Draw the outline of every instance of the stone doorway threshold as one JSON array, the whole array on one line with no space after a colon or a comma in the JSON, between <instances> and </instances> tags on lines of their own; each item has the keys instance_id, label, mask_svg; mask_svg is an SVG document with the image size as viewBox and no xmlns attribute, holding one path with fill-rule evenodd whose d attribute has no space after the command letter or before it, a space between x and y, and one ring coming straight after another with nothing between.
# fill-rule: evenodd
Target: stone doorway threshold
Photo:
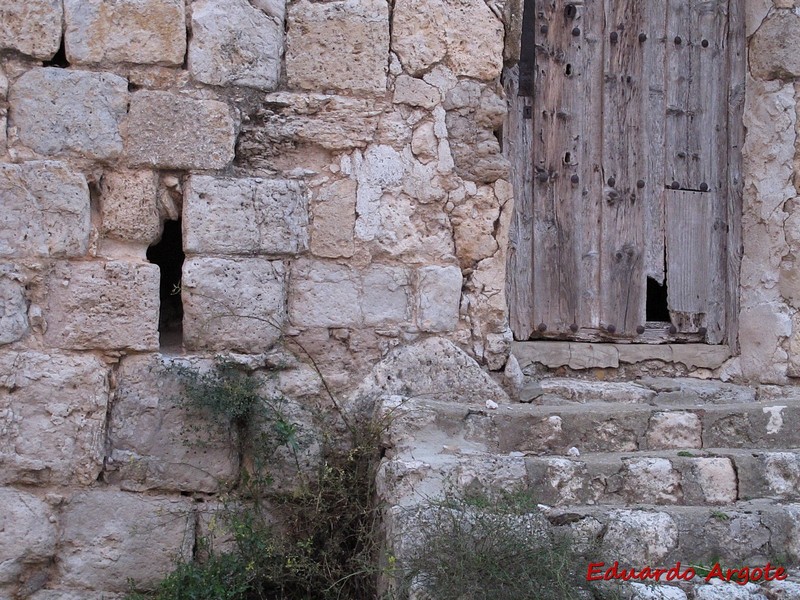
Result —
<instances>
[{"instance_id":1,"label":"stone doorway threshold","mask_svg":"<svg viewBox=\"0 0 800 600\"><path fill-rule=\"evenodd\" d=\"M730 348L725 345L687 344L668 344L660 345L569 342L555 341L513 342L511 351L521 366L533 363L539 363L549 368L568 367L572 369L617 368L622 364L632 364L650 360L658 360L667 363L680 363L691 369L696 368L717 369L731 356Z\"/></svg>"}]
</instances>

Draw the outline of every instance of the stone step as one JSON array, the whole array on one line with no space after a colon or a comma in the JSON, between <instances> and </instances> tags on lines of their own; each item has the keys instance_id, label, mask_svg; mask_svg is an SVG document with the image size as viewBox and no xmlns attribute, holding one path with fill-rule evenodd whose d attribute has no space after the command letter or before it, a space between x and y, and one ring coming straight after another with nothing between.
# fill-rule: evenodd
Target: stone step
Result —
<instances>
[{"instance_id":1,"label":"stone step","mask_svg":"<svg viewBox=\"0 0 800 600\"><path fill-rule=\"evenodd\" d=\"M419 399L415 400L392 397L385 401L382 411L390 420L387 445L400 447L449 445L504 454L517 451L528 454L567 455L573 447L583 454L590 452L632 452L644 450L723 448L772 449L800 447L800 400L783 398L732 404L695 404L680 406L655 402L648 404L620 404L596 403L544 406L525 404L504 404L494 408L473 404L460 404Z\"/></svg>"},{"instance_id":2,"label":"stone step","mask_svg":"<svg viewBox=\"0 0 800 600\"><path fill-rule=\"evenodd\" d=\"M611 563L615 560L628 565L673 565L679 561L685 564L706 564L714 560L726 561L730 566L764 563L769 560L773 565L795 563L800 559L800 504L765 500L739 502L722 507L670 506L642 505L636 508L612 508L605 506L587 506L544 508L543 513L551 524L570 530L584 547L594 547L599 560Z\"/></svg>"},{"instance_id":3,"label":"stone step","mask_svg":"<svg viewBox=\"0 0 800 600\"><path fill-rule=\"evenodd\" d=\"M672 451L624 453L594 453L578 457L528 456L518 452L502 455L472 450L463 451L451 446L443 446L439 453L427 453L388 458L382 468L381 485L387 498L420 495L429 497L444 489L451 488L456 492L527 489L536 501L550 506L593 505L637 506L642 504L700 506L728 505L743 500L765 499L800 502L800 450L762 451L715 449L694 452Z\"/></svg>"}]
</instances>

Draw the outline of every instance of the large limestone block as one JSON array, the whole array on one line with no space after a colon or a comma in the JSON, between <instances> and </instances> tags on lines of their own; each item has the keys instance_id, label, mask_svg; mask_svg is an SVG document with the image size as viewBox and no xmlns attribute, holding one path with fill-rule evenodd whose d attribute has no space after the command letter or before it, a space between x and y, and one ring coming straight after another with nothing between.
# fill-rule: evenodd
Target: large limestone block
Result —
<instances>
[{"instance_id":1,"label":"large limestone block","mask_svg":"<svg viewBox=\"0 0 800 600\"><path fill-rule=\"evenodd\" d=\"M58 262L48 277L45 316L47 321L46 342L56 347L74 349L114 349L153 350L158 348L159 290L160 271L156 265L118 261L99 262Z\"/></svg>"},{"instance_id":2,"label":"large limestone block","mask_svg":"<svg viewBox=\"0 0 800 600\"><path fill-rule=\"evenodd\" d=\"M234 259L197 257L186 260L183 267L182 294L184 309L183 333L185 346L190 349L231 350L254 353L268 349L281 335L286 318L285 273L283 263L262 258L246 258Z\"/></svg>"},{"instance_id":3,"label":"large limestone block","mask_svg":"<svg viewBox=\"0 0 800 600\"><path fill-rule=\"evenodd\" d=\"M33 352L8 352L0 354L0 429L0 482L41 483L90 485L102 470L105 438L105 423L109 387L107 366L91 355L71 356Z\"/></svg>"},{"instance_id":4,"label":"large limestone block","mask_svg":"<svg viewBox=\"0 0 800 600\"><path fill-rule=\"evenodd\" d=\"M153 91L140 91L132 95L128 119L123 127L125 149L129 163L135 166L148 166L177 169L222 169L234 158L235 125L227 105L216 100L198 100L167 92Z\"/></svg>"},{"instance_id":5,"label":"large limestone block","mask_svg":"<svg viewBox=\"0 0 800 600\"><path fill-rule=\"evenodd\" d=\"M120 125L128 109L127 80L114 74L67 70L58 68L37 68L23 74L12 87L9 96L11 124L16 128L20 142L39 153L47 155L69 154L94 159L109 159L119 157L123 148Z\"/></svg>"},{"instance_id":6,"label":"large limestone block","mask_svg":"<svg viewBox=\"0 0 800 600\"><path fill-rule=\"evenodd\" d=\"M62 20L62 5L61 0L4 0L0 5L0 49L12 49L39 59L50 59L55 55L60 45Z\"/></svg>"},{"instance_id":7,"label":"large limestone block","mask_svg":"<svg viewBox=\"0 0 800 600\"><path fill-rule=\"evenodd\" d=\"M161 232L161 222L158 205L158 176L156 172L148 170L131 170L121 169L106 173L102 178L100 199L102 220L102 231L104 235L124 241L141 243L149 245L158 239Z\"/></svg>"},{"instance_id":8,"label":"large limestone block","mask_svg":"<svg viewBox=\"0 0 800 600\"><path fill-rule=\"evenodd\" d=\"M398 0L394 5L392 25L392 49L397 53L404 68L412 75L421 75L438 63L443 63L450 67L455 75L487 81L499 77L502 66L504 39L504 28L502 23L483 0Z\"/></svg>"},{"instance_id":9,"label":"large limestone block","mask_svg":"<svg viewBox=\"0 0 800 600\"><path fill-rule=\"evenodd\" d=\"M306 193L302 182L294 180L251 178L224 178L198 175L192 175L186 187L183 213L184 251L190 253L246 254L295 254L306 250L308 242L308 210Z\"/></svg>"},{"instance_id":10,"label":"large limestone block","mask_svg":"<svg viewBox=\"0 0 800 600\"><path fill-rule=\"evenodd\" d=\"M678 546L678 527L670 515L663 512L652 512L628 510L618 510L611 513L607 530L603 539L603 549L606 554L614 557L622 564L641 565L656 564L665 559L668 554Z\"/></svg>"},{"instance_id":11,"label":"large limestone block","mask_svg":"<svg viewBox=\"0 0 800 600\"><path fill-rule=\"evenodd\" d=\"M382 0L337 0L321 3L302 0L290 5L288 17L288 32L286 62L286 69L289 87L313 91L337 90L342 91L383 93L386 89L386 74L388 66L389 40L389 24L388 3Z\"/></svg>"},{"instance_id":12,"label":"large limestone block","mask_svg":"<svg viewBox=\"0 0 800 600\"><path fill-rule=\"evenodd\" d=\"M0 256L40 256L71 257L85 255L88 248L90 229L90 196L86 181L82 175L70 171L65 164L54 161L34 161L20 164L0 164Z\"/></svg>"},{"instance_id":13,"label":"large limestone block","mask_svg":"<svg viewBox=\"0 0 800 600\"><path fill-rule=\"evenodd\" d=\"M109 439L111 451L107 481L121 485L123 489L138 491L157 489L185 491L215 492L233 481L237 473L238 463L231 426L198 409L181 405L182 388L178 375L170 368L175 363L156 354L124 357L117 373L117 389L111 411L109 426Z\"/></svg>"},{"instance_id":14,"label":"large limestone block","mask_svg":"<svg viewBox=\"0 0 800 600\"><path fill-rule=\"evenodd\" d=\"M0 557L0 591L6 585L15 583L25 571L38 566L44 571L55 552L57 532L52 514L48 506L34 495L11 488L0 488Z\"/></svg>"},{"instance_id":15,"label":"large limestone block","mask_svg":"<svg viewBox=\"0 0 800 600\"><path fill-rule=\"evenodd\" d=\"M22 338L28 331L27 303L24 284L16 274L12 266L0 264L0 345L9 344Z\"/></svg>"},{"instance_id":16,"label":"large limestone block","mask_svg":"<svg viewBox=\"0 0 800 600\"><path fill-rule=\"evenodd\" d=\"M264 12L245 0L200 0L192 5L192 37L189 48L188 65L193 77L201 82L214 85L238 85L270 91L277 87L280 75L283 34L283 20Z\"/></svg>"},{"instance_id":17,"label":"large limestone block","mask_svg":"<svg viewBox=\"0 0 800 600\"><path fill-rule=\"evenodd\" d=\"M312 253L317 256L330 258L349 257L354 254L354 228L356 216L356 205L357 183L351 179L345 179L334 182L315 191L312 206L313 217L310 246Z\"/></svg>"},{"instance_id":18,"label":"large limestone block","mask_svg":"<svg viewBox=\"0 0 800 600\"><path fill-rule=\"evenodd\" d=\"M776 10L760 26L753 37L750 45L749 58L751 72L754 77L761 79L791 79L800 75L800 16L792 10Z\"/></svg>"},{"instance_id":19,"label":"large limestone block","mask_svg":"<svg viewBox=\"0 0 800 600\"><path fill-rule=\"evenodd\" d=\"M357 401L371 403L383 396L398 394L410 398L421 398L449 402L482 404L486 400L508 404L509 398L499 385L480 367L476 361L449 341L442 338L432 337L414 344L399 347L377 364L355 393Z\"/></svg>"},{"instance_id":20,"label":"large limestone block","mask_svg":"<svg viewBox=\"0 0 800 600\"><path fill-rule=\"evenodd\" d=\"M174 568L175 560L180 558L189 559L194 539L194 518L189 500L182 498L146 496L117 491L97 489L75 496L64 509L62 519L63 531L58 553L58 580L66 587L97 589L119 592L128 591L128 579L133 579L140 588L151 588Z\"/></svg>"},{"instance_id":21,"label":"large limestone block","mask_svg":"<svg viewBox=\"0 0 800 600\"><path fill-rule=\"evenodd\" d=\"M373 265L362 273L345 266L317 260L295 261L292 272L289 305L290 320L293 325L303 327L352 327L400 324L409 320L409 276L405 268L380 265Z\"/></svg>"},{"instance_id":22,"label":"large limestone block","mask_svg":"<svg viewBox=\"0 0 800 600\"><path fill-rule=\"evenodd\" d=\"M459 320L459 309L463 279L461 271L458 266L432 266L424 267L419 270L417 294L418 306L417 323L421 330L432 332L446 332L455 330Z\"/></svg>"},{"instance_id":23,"label":"large limestone block","mask_svg":"<svg viewBox=\"0 0 800 600\"><path fill-rule=\"evenodd\" d=\"M490 186L481 186L474 195L469 196L455 207L450 216L453 225L456 249L456 253L462 268L472 268L480 261L494 255L499 248L495 233L495 227L500 215L500 204Z\"/></svg>"},{"instance_id":24,"label":"large limestone block","mask_svg":"<svg viewBox=\"0 0 800 600\"><path fill-rule=\"evenodd\" d=\"M186 33L184 0L119 0L112 2L101 0L64 0L65 22L65 49L69 63L92 64L107 62L122 62L148 64L182 65L186 48Z\"/></svg>"}]
</instances>

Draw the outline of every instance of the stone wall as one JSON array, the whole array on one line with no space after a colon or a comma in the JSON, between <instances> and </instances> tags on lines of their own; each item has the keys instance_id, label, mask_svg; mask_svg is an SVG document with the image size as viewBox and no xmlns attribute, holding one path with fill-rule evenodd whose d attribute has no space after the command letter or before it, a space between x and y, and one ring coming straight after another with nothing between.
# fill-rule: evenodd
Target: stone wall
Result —
<instances>
[{"instance_id":1,"label":"stone wall","mask_svg":"<svg viewBox=\"0 0 800 600\"><path fill-rule=\"evenodd\" d=\"M123 592L128 576L146 585L160 576L174 557L191 551L203 506L239 468L229 431L204 428L203 453L183 439L192 419L173 401L177 389L159 341L159 268L146 260L146 249L159 239L165 221L183 217L183 360L202 364L215 352L232 351L251 364L288 364L276 385L295 401L319 402L321 384L297 347L313 355L334 392L346 396L391 348L433 335L448 338L492 371L504 367L510 340L505 293L505 257L513 193L500 143L507 106L500 80L502 68L516 59L521 21L520 2L469 0L333 0L324 2L265 0L3 0L0 13L0 480L0 598L90 598L89 590ZM795 182L799 16L787 0L747 0L751 72L747 84L741 353L720 374L780 383L800 373L800 282L794 256L800 240Z\"/></svg>"}]
</instances>

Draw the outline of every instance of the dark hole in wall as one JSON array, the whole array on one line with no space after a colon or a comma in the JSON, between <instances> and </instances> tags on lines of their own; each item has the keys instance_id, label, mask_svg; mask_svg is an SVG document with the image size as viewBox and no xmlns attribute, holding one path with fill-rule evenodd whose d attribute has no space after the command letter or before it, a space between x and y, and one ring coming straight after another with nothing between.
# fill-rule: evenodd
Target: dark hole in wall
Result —
<instances>
[{"instance_id":1,"label":"dark hole in wall","mask_svg":"<svg viewBox=\"0 0 800 600\"><path fill-rule=\"evenodd\" d=\"M668 298L666 280L663 284L659 284L655 279L648 277L647 282L646 311L646 321L670 322L670 316L668 306Z\"/></svg>"},{"instance_id":2,"label":"dark hole in wall","mask_svg":"<svg viewBox=\"0 0 800 600\"><path fill-rule=\"evenodd\" d=\"M65 45L64 37L62 35L60 46L57 52L51 59L47 61L43 61L43 67L49 67L66 68L70 66L66 56Z\"/></svg>"},{"instance_id":3,"label":"dark hole in wall","mask_svg":"<svg viewBox=\"0 0 800 600\"><path fill-rule=\"evenodd\" d=\"M160 272L160 304L159 327L161 346L179 346L182 342L182 331L183 309L181 294L181 279L182 267L185 257L182 247L182 237L181 220L165 221L161 240L148 248L146 256L150 262L159 266Z\"/></svg>"}]
</instances>

